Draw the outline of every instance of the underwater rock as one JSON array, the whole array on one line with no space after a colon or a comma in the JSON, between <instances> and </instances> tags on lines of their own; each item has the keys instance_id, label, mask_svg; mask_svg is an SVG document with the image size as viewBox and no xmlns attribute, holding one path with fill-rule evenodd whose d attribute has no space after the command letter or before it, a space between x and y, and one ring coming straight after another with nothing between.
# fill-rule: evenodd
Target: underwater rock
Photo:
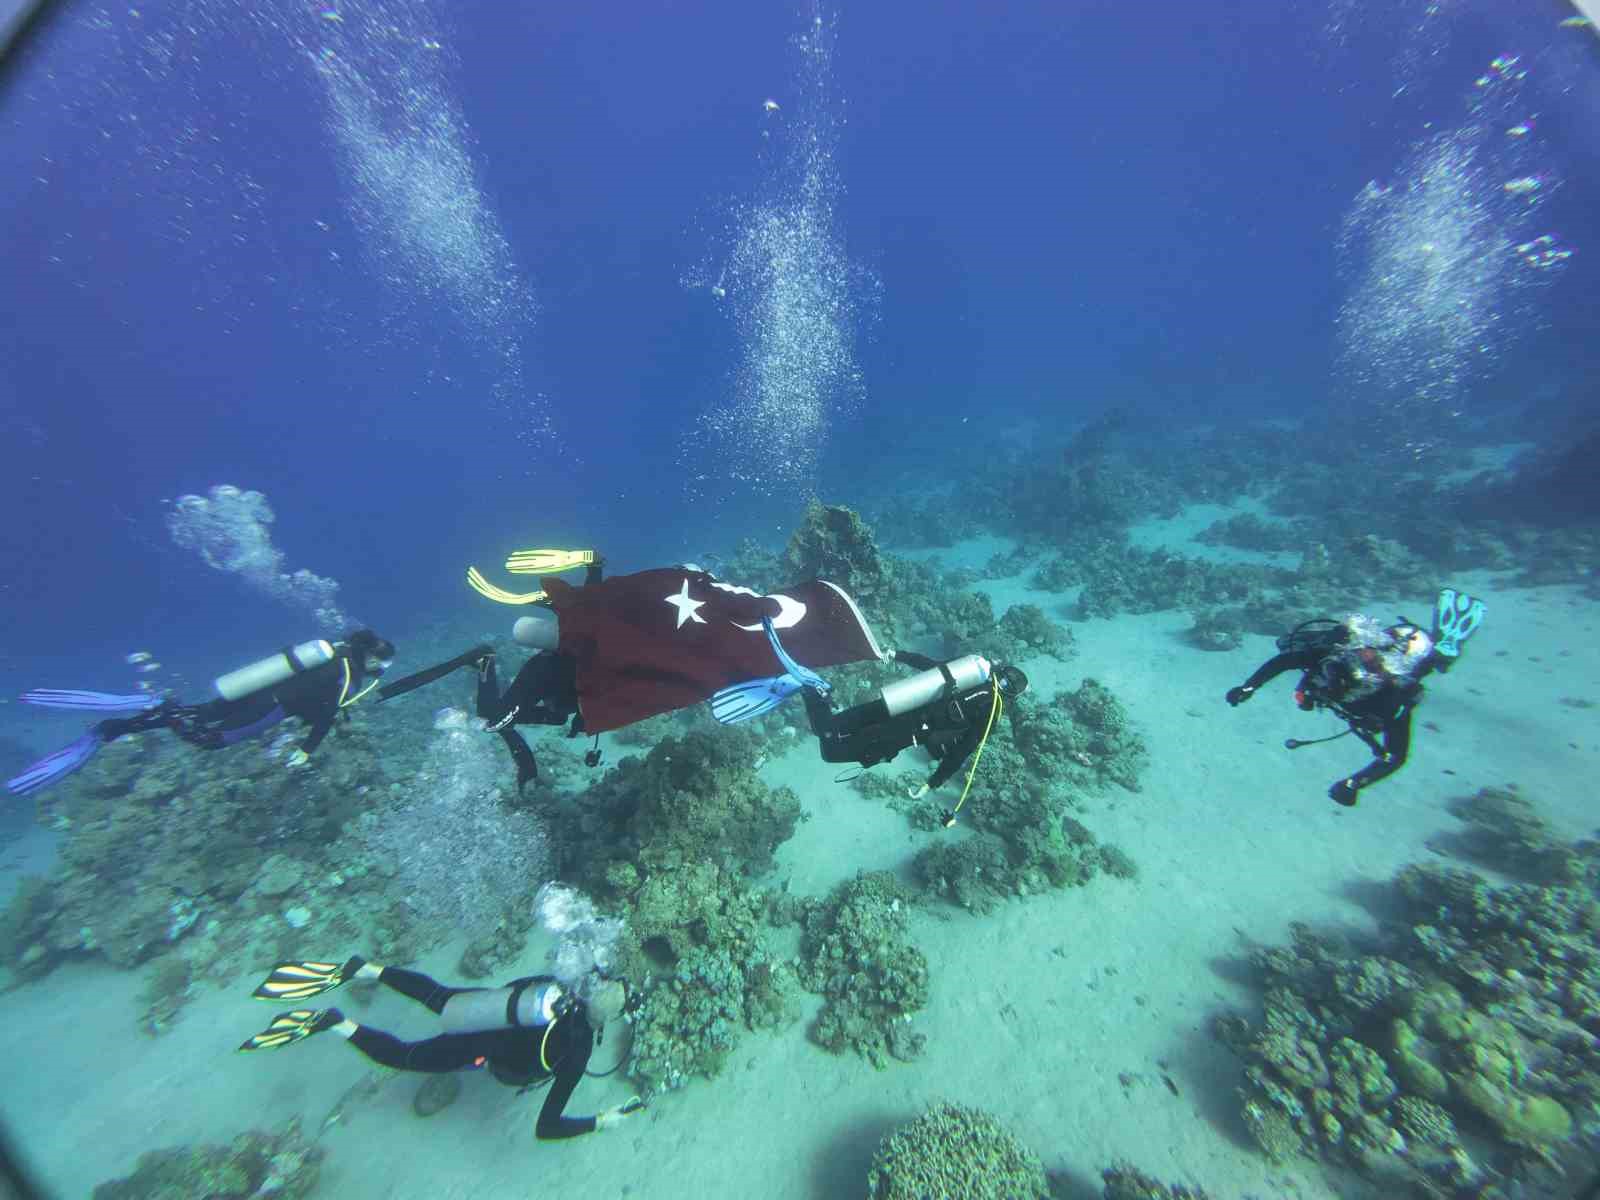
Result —
<instances>
[{"instance_id":1,"label":"underwater rock","mask_svg":"<svg viewBox=\"0 0 1600 1200\"><path fill-rule=\"evenodd\" d=\"M866 1200L924 1200L929 1197L959 1197L963 1200L1047 1200L1050 1193L1044 1169L1037 1155L1024 1145L995 1118L983 1111L945 1102L885 1137L878 1145L867 1179Z\"/></svg>"},{"instance_id":2,"label":"underwater rock","mask_svg":"<svg viewBox=\"0 0 1600 1200\"><path fill-rule=\"evenodd\" d=\"M1235 609L1205 609L1192 614L1192 623L1184 635L1186 641L1194 648L1210 652L1225 652L1237 649L1243 644L1244 627L1239 615L1243 610Z\"/></svg>"},{"instance_id":3,"label":"underwater rock","mask_svg":"<svg viewBox=\"0 0 1600 1200\"><path fill-rule=\"evenodd\" d=\"M153 965L140 998L144 1005L140 1018L141 1027L147 1032L156 1035L166 1032L176 1020L179 1013L193 994L193 977L191 963L179 954L173 953L157 959Z\"/></svg>"},{"instance_id":4,"label":"underwater rock","mask_svg":"<svg viewBox=\"0 0 1600 1200\"><path fill-rule=\"evenodd\" d=\"M412 1107L418 1117L427 1118L450 1106L458 1099L462 1089L460 1076L452 1072L429 1075L418 1088L413 1098Z\"/></svg>"},{"instance_id":5,"label":"underwater rock","mask_svg":"<svg viewBox=\"0 0 1600 1200\"><path fill-rule=\"evenodd\" d=\"M268 1195L280 1200L301 1200L315 1190L326 1151L301 1136L298 1120L293 1120L278 1135L252 1131L237 1135L229 1145L205 1145L156 1150L140 1155L133 1174L96 1185L92 1200L243 1200Z\"/></svg>"},{"instance_id":6,"label":"underwater rock","mask_svg":"<svg viewBox=\"0 0 1600 1200\"><path fill-rule=\"evenodd\" d=\"M283 854L274 854L263 864L255 884L255 890L261 895L270 899L277 899L297 890L305 877L304 864Z\"/></svg>"},{"instance_id":7,"label":"underwater rock","mask_svg":"<svg viewBox=\"0 0 1600 1200\"><path fill-rule=\"evenodd\" d=\"M1119 1163L1101 1173L1104 1184L1103 1200L1210 1200L1209 1195L1203 1190L1182 1185L1166 1185L1126 1163Z\"/></svg>"}]
</instances>

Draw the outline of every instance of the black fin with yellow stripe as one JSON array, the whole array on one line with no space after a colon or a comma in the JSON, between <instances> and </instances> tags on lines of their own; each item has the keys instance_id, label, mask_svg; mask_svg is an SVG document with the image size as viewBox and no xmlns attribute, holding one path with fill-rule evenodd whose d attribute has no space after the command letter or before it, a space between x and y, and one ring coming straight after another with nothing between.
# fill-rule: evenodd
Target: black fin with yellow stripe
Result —
<instances>
[{"instance_id":1,"label":"black fin with yellow stripe","mask_svg":"<svg viewBox=\"0 0 1600 1200\"><path fill-rule=\"evenodd\" d=\"M279 1001L292 1001L308 999L339 986L351 979L366 961L358 956L353 956L342 964L317 961L283 962L277 965L263 982L252 992L255 998Z\"/></svg>"},{"instance_id":2,"label":"black fin with yellow stripe","mask_svg":"<svg viewBox=\"0 0 1600 1200\"><path fill-rule=\"evenodd\" d=\"M241 1052L284 1046L330 1028L344 1019L342 1013L336 1008L321 1010L299 1009L278 1014L264 1030L248 1039L238 1047Z\"/></svg>"},{"instance_id":3,"label":"black fin with yellow stripe","mask_svg":"<svg viewBox=\"0 0 1600 1200\"><path fill-rule=\"evenodd\" d=\"M507 559L505 565L507 571L514 574L547 574L558 573L593 564L596 556L593 550L532 549L515 551Z\"/></svg>"}]
</instances>

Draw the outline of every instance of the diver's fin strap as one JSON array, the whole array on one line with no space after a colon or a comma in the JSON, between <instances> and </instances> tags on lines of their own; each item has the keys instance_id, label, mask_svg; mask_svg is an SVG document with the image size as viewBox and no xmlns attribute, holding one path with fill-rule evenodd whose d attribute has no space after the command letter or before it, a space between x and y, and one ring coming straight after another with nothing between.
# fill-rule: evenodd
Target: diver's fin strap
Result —
<instances>
[{"instance_id":1,"label":"diver's fin strap","mask_svg":"<svg viewBox=\"0 0 1600 1200\"><path fill-rule=\"evenodd\" d=\"M1438 653L1447 658L1455 658L1460 655L1462 644L1475 633L1486 615L1486 606L1483 601L1454 589L1446 588L1441 590L1435 605L1435 647Z\"/></svg>"},{"instance_id":2,"label":"diver's fin strap","mask_svg":"<svg viewBox=\"0 0 1600 1200\"><path fill-rule=\"evenodd\" d=\"M488 581L475 566L467 569L467 581L470 587L489 600L508 605L525 605L539 603L547 599L546 593L541 590L529 593L515 593L499 587Z\"/></svg>"},{"instance_id":3,"label":"diver's fin strap","mask_svg":"<svg viewBox=\"0 0 1600 1200\"><path fill-rule=\"evenodd\" d=\"M558 573L593 564L595 560L595 551L591 550L530 549L515 551L505 561L505 570L515 574L543 574Z\"/></svg>"},{"instance_id":4,"label":"diver's fin strap","mask_svg":"<svg viewBox=\"0 0 1600 1200\"><path fill-rule=\"evenodd\" d=\"M831 694L831 685L818 674L794 660L782 645L770 616L763 616L762 625L776 657L787 673L802 685L813 689L823 696Z\"/></svg>"}]
</instances>

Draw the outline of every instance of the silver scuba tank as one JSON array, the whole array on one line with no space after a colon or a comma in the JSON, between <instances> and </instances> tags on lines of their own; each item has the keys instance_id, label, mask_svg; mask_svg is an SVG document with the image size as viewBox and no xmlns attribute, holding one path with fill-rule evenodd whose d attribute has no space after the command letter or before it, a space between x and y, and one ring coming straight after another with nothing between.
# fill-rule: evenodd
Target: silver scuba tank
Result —
<instances>
[{"instance_id":1,"label":"silver scuba tank","mask_svg":"<svg viewBox=\"0 0 1600 1200\"><path fill-rule=\"evenodd\" d=\"M556 1001L562 996L562 990L556 983L538 986L506 987L491 989L477 989L456 993L447 1000L440 1015L446 1033L466 1033L549 1024L556 1016Z\"/></svg>"},{"instance_id":2,"label":"silver scuba tank","mask_svg":"<svg viewBox=\"0 0 1600 1200\"><path fill-rule=\"evenodd\" d=\"M929 703L946 695L959 694L988 683L992 674L992 665L981 655L969 654L885 686L881 691L881 699L890 716L896 716Z\"/></svg>"},{"instance_id":3,"label":"silver scuba tank","mask_svg":"<svg viewBox=\"0 0 1600 1200\"><path fill-rule=\"evenodd\" d=\"M294 646L215 678L213 685L216 693L226 700L238 700L283 682L300 673L330 663L335 656L334 647L326 640L317 639Z\"/></svg>"}]
</instances>

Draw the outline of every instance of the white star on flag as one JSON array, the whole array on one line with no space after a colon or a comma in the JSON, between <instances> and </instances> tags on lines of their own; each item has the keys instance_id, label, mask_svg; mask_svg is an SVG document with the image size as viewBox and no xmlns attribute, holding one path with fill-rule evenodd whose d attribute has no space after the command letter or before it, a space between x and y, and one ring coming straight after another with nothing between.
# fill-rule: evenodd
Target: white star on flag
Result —
<instances>
[{"instance_id":1,"label":"white star on flag","mask_svg":"<svg viewBox=\"0 0 1600 1200\"><path fill-rule=\"evenodd\" d=\"M665 602L677 609L677 628L681 629L685 622L691 620L697 623L706 623L705 619L698 615L698 611L706 602L692 599L688 594L689 582L685 577L679 593L665 597Z\"/></svg>"}]
</instances>

